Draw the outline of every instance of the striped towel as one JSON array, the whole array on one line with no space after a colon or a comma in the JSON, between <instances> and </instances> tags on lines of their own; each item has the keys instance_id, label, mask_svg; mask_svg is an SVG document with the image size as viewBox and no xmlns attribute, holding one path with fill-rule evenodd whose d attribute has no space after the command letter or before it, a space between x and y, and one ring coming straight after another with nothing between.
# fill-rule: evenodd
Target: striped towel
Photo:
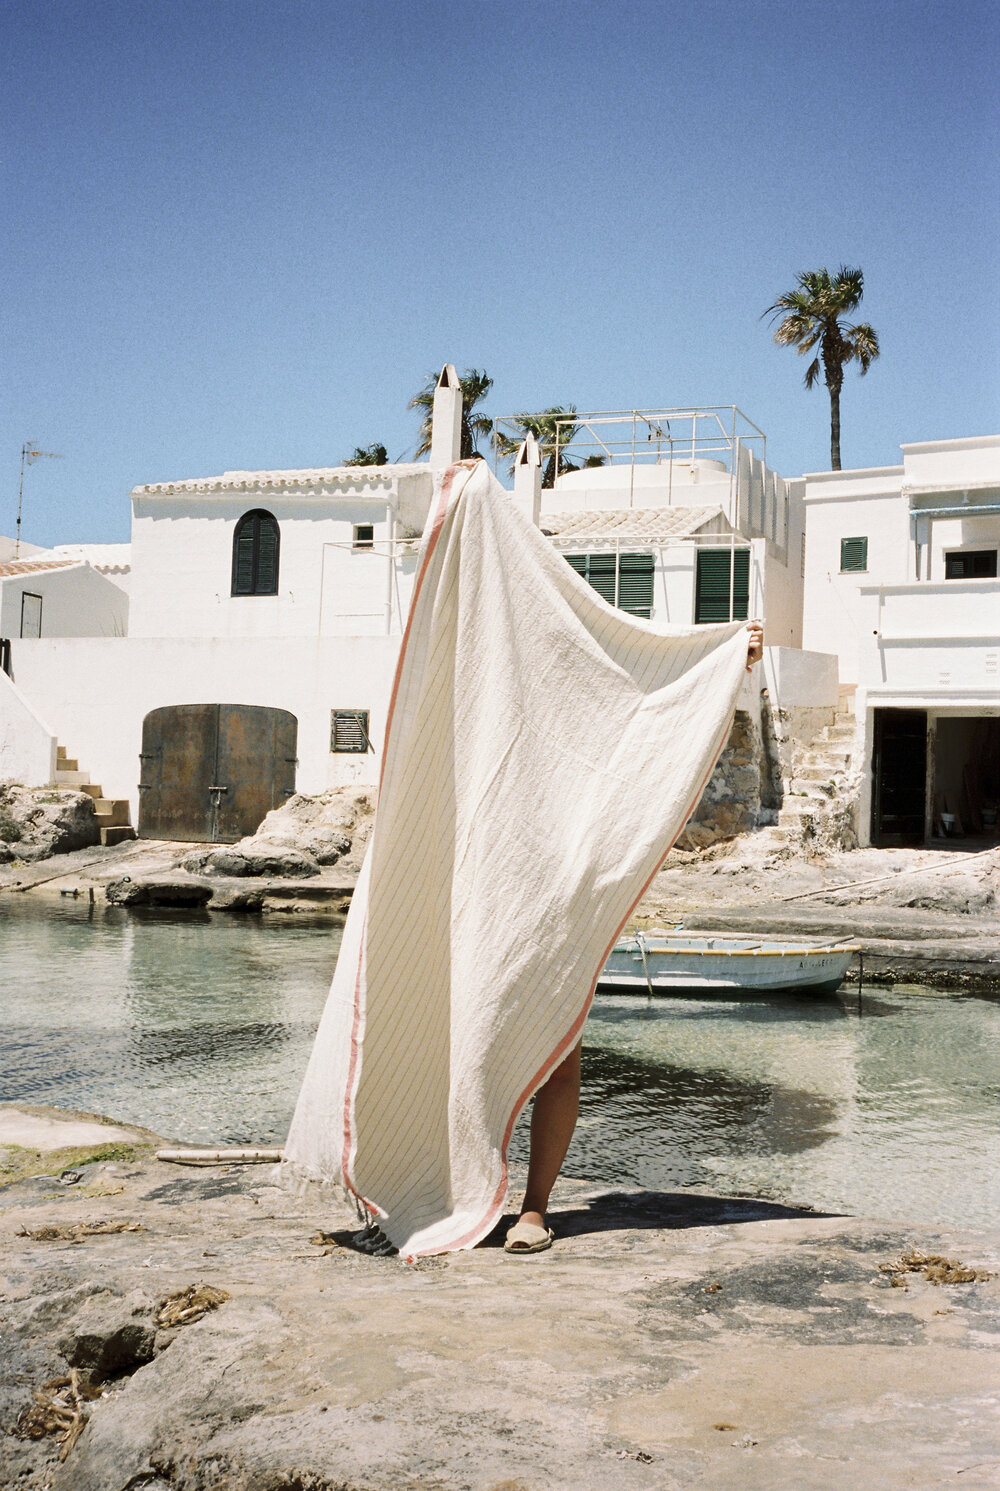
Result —
<instances>
[{"instance_id":1,"label":"striped towel","mask_svg":"<svg viewBox=\"0 0 1000 1491\"><path fill-rule=\"evenodd\" d=\"M471 1247L489 1232L502 1212L507 1189L506 1149L514 1123L527 1101L579 1038L606 955L697 801L727 737L747 657L744 623L659 630L606 604L522 514L480 460L452 467L439 486L429 520L389 710L375 830L349 913L337 967L284 1152L286 1174L337 1181L372 1208L389 1240L408 1258Z\"/></svg>"}]
</instances>

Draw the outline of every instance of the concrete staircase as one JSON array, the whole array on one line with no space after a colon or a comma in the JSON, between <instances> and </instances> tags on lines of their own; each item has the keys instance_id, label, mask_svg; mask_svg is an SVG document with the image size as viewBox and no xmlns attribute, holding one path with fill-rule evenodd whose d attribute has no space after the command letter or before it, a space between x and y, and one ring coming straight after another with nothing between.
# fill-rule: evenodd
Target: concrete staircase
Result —
<instances>
[{"instance_id":1,"label":"concrete staircase","mask_svg":"<svg viewBox=\"0 0 1000 1491\"><path fill-rule=\"evenodd\" d=\"M55 778L55 785L69 788L86 793L94 799L95 817L99 827L101 845L113 845L136 838L136 833L130 822L130 808L127 800L105 798L102 787L90 781L89 774L80 771L78 761L67 756L65 748L58 745Z\"/></svg>"},{"instance_id":2,"label":"concrete staircase","mask_svg":"<svg viewBox=\"0 0 1000 1491\"><path fill-rule=\"evenodd\" d=\"M849 813L851 805L847 790L855 744L856 726L853 716L838 714L834 723L826 724L808 744L796 743L793 753L791 777L784 781L783 801L777 815L777 825L805 838L843 837L845 813Z\"/></svg>"}]
</instances>

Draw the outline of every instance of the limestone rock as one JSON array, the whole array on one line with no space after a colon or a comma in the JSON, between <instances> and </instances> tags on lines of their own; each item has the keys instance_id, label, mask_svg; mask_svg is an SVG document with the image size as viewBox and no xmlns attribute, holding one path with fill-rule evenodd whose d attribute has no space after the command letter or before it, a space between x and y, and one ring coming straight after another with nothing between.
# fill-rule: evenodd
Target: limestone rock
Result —
<instances>
[{"instance_id":1,"label":"limestone rock","mask_svg":"<svg viewBox=\"0 0 1000 1491\"><path fill-rule=\"evenodd\" d=\"M373 812L371 793L365 789L334 789L313 797L297 794L267 815L255 833L232 845L205 848L188 855L181 863L188 872L213 876L304 878L318 875L320 867L341 864L354 871L358 868L370 830Z\"/></svg>"},{"instance_id":2,"label":"limestone rock","mask_svg":"<svg viewBox=\"0 0 1000 1491\"><path fill-rule=\"evenodd\" d=\"M94 1296L86 1302L74 1317L68 1330L59 1340L59 1349L70 1365L87 1370L101 1380L119 1373L132 1371L153 1359L156 1334L154 1301L137 1290L123 1298L107 1293Z\"/></svg>"},{"instance_id":3,"label":"limestone rock","mask_svg":"<svg viewBox=\"0 0 1000 1491\"><path fill-rule=\"evenodd\" d=\"M0 784L0 841L5 846L4 861L14 858L29 862L91 846L99 842L100 832L95 815L93 799L89 794L55 787L29 788L11 783Z\"/></svg>"}]
</instances>

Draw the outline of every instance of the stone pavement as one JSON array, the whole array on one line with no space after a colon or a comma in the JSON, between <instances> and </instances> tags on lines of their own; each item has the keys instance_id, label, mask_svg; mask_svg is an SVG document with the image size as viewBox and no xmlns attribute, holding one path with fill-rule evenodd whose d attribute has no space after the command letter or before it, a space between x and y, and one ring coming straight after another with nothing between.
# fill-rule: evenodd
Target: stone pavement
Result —
<instances>
[{"instance_id":1,"label":"stone pavement","mask_svg":"<svg viewBox=\"0 0 1000 1491\"><path fill-rule=\"evenodd\" d=\"M75 1181L62 1185L56 1173L15 1181L0 1193L0 1423L0 1484L30 1491L209 1491L582 1491L703 1491L897 1491L949 1486L965 1491L1000 1486L1000 1235L815 1214L748 1198L621 1191L565 1181L556 1196L556 1247L530 1259L505 1256L499 1233L476 1250L413 1264L362 1257L318 1235L356 1224L348 1211L280 1190L269 1167L184 1169L155 1161L142 1131L132 1155L90 1164L74 1149ZM90 1420L61 1464L56 1437L28 1440L11 1434L37 1387L93 1360L94 1340L115 1368L83 1410ZM172 1330L156 1329L156 1307L165 1296L206 1283L230 1295L218 1308ZM910 1249L947 1256L993 1277L934 1284L921 1270L893 1275L879 1269ZM84 1223L137 1226L142 1230L89 1233ZM59 1153L48 1151L37 1167L58 1170Z\"/></svg>"}]
</instances>

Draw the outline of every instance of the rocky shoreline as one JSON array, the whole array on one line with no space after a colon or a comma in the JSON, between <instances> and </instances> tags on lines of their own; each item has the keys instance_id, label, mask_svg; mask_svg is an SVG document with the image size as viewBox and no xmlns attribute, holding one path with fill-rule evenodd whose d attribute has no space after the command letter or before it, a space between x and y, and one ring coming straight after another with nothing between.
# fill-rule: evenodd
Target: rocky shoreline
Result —
<instances>
[{"instance_id":1,"label":"rocky shoreline","mask_svg":"<svg viewBox=\"0 0 1000 1491\"><path fill-rule=\"evenodd\" d=\"M627 1491L700 1487L713 1491L841 1491L849 1484L923 1488L952 1482L977 1491L993 1486L1000 1449L1000 1234L825 1215L738 1196L630 1191L562 1181L553 1218L558 1243L548 1255L512 1260L500 1249L501 1230L474 1251L410 1264L361 1256L339 1244L358 1223L347 1209L282 1190L271 1166L184 1169L156 1161L154 1136L80 1115L0 1105L0 1320L0 1484L36 1491L460 1491Z\"/></svg>"},{"instance_id":2,"label":"rocky shoreline","mask_svg":"<svg viewBox=\"0 0 1000 1491\"><path fill-rule=\"evenodd\" d=\"M1000 995L1000 845L977 844L930 848L807 852L767 827L698 850L673 849L632 918L632 928L683 925L689 929L857 941L863 952L865 982L892 984L916 983L948 992ZM80 898L122 907L169 907L233 914L343 916L348 907L372 825L368 794L330 794L324 799L301 799L270 815L253 839L233 846L189 845L141 840L106 848L94 846L38 860L0 865L0 894ZM304 811L310 815L303 830L299 820Z\"/></svg>"}]
</instances>

